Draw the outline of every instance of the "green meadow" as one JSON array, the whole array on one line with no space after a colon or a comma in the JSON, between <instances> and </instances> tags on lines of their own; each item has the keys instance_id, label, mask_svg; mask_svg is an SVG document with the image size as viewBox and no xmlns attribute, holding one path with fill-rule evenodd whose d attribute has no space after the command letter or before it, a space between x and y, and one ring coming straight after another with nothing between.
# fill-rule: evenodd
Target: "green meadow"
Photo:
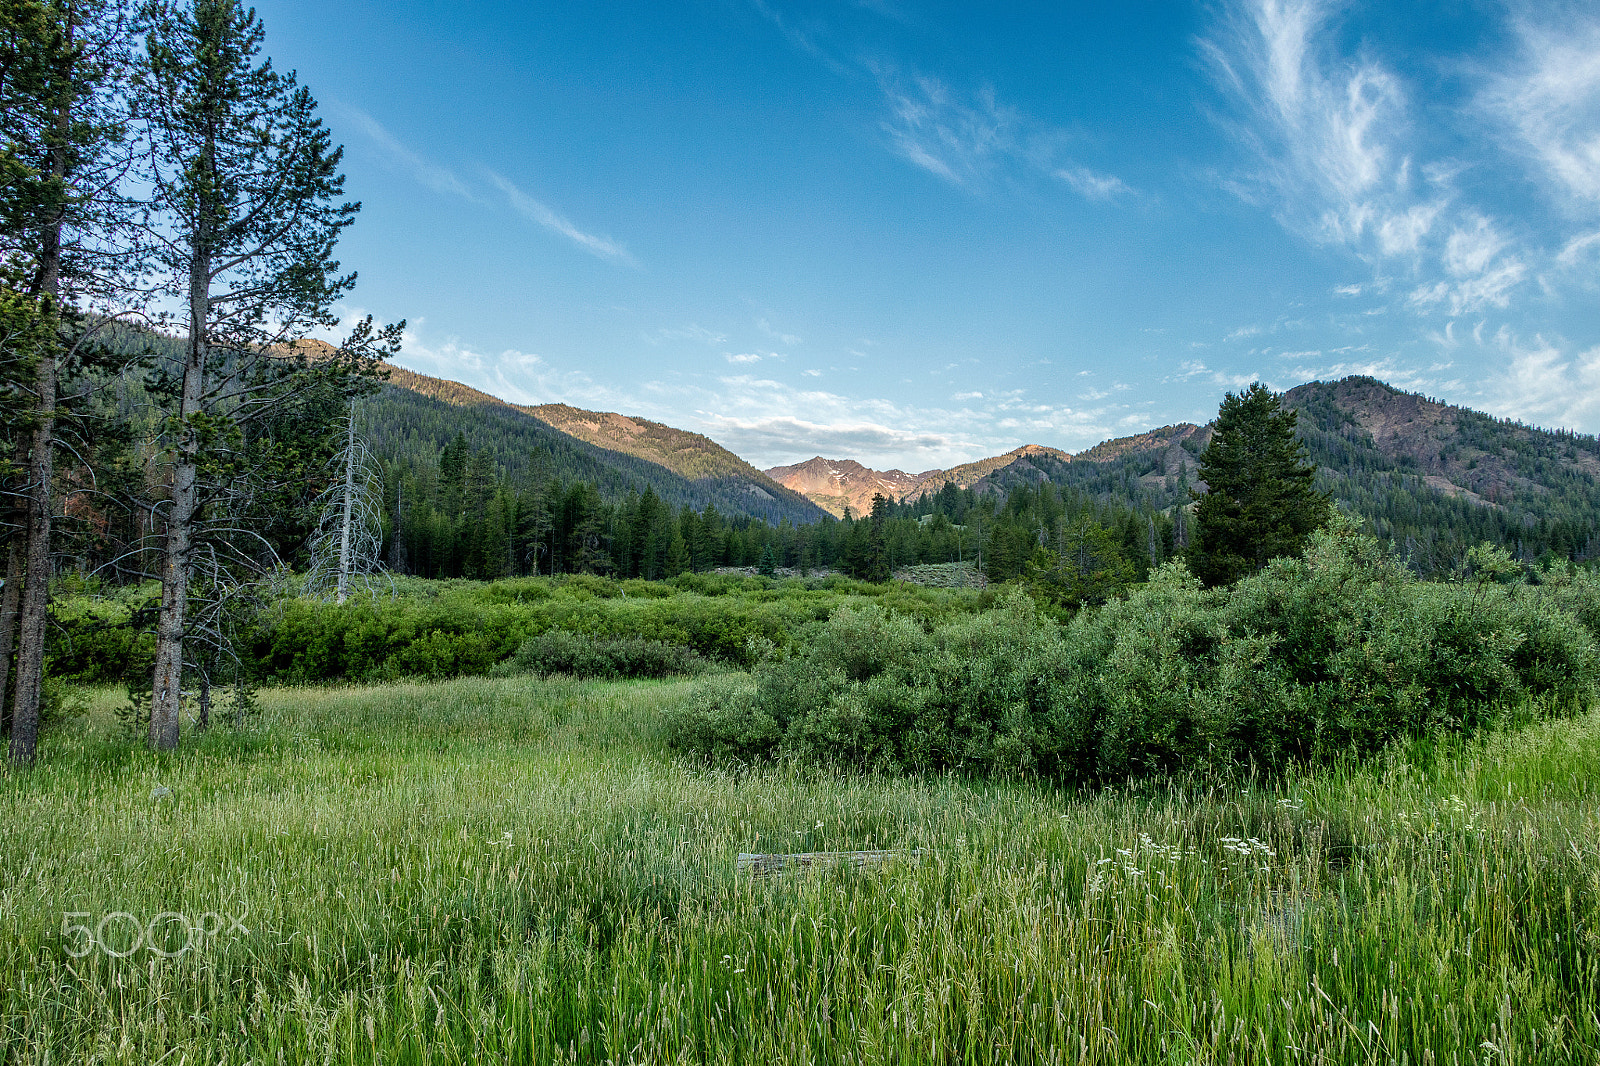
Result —
<instances>
[{"instance_id":1,"label":"green meadow","mask_svg":"<svg viewBox=\"0 0 1600 1066\"><path fill-rule=\"evenodd\" d=\"M270 688L243 729L217 727L164 757L121 739L109 689L46 734L37 768L0 778L0 1062L210 1063L725 1062L758 1063L1595 1063L1600 1049L1600 712L1390 750L1378 759L1267 779L1168 777L1083 793L1024 778L985 781L950 775L879 776L782 761L746 766L702 763L670 751L662 723L692 682L590 682L521 676L339 688ZM738 854L893 849L905 854L875 867L826 866L758 879L735 871Z\"/></svg>"}]
</instances>

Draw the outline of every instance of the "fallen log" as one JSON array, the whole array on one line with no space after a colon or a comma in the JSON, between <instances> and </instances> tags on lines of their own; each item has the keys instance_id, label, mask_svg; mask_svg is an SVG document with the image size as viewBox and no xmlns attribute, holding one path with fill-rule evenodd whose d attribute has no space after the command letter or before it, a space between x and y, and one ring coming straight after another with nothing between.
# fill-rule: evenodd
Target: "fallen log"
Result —
<instances>
[{"instance_id":1,"label":"fallen log","mask_svg":"<svg viewBox=\"0 0 1600 1066\"><path fill-rule=\"evenodd\" d=\"M923 852L921 848L856 851L771 854L739 853L736 862L736 872L749 873L754 877L763 877L821 866L851 865L861 867L881 864L896 858L919 859Z\"/></svg>"}]
</instances>

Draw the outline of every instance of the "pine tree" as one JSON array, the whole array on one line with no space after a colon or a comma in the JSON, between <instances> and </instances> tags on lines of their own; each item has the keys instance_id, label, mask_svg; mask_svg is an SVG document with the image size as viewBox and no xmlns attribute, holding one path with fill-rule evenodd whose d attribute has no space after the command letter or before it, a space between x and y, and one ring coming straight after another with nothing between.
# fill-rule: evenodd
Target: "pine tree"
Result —
<instances>
[{"instance_id":1,"label":"pine tree","mask_svg":"<svg viewBox=\"0 0 1600 1066\"><path fill-rule=\"evenodd\" d=\"M1187 554L1191 568L1209 586L1225 585L1262 567L1272 558L1299 554L1310 534L1326 522L1331 511L1328 497L1314 489L1315 468L1307 463L1305 447L1295 435L1297 412L1281 408L1279 396L1257 381L1241 394L1225 394L1211 439L1199 460L1198 477L1208 486L1195 507L1193 541Z\"/></svg>"},{"instance_id":2,"label":"pine tree","mask_svg":"<svg viewBox=\"0 0 1600 1066\"><path fill-rule=\"evenodd\" d=\"M13 424L12 452L23 469L21 518L26 545L13 538L8 561L5 602L0 609L0 658L9 658L15 628L17 659L10 754L14 763L28 765L34 758L43 679L49 580L51 576L59 382L86 339L79 301L86 295L106 296L108 283L137 254L107 261L105 241L127 221L126 205L115 190L123 136L120 83L125 67L120 10L104 0L12 0L0 7L0 246L9 320L24 309L12 297L22 295L36 328L7 331L0 347L7 370L30 369L31 409L24 424ZM76 319L78 337L70 340L65 328Z\"/></svg>"},{"instance_id":3,"label":"pine tree","mask_svg":"<svg viewBox=\"0 0 1600 1066\"><path fill-rule=\"evenodd\" d=\"M148 163L142 175L151 192L152 267L164 273L166 294L183 302L187 337L183 352L166 379L173 406L163 430L172 473L165 525L150 728L151 746L169 750L177 745L186 635L190 628L190 581L197 562L207 562L206 586L226 589L225 571L247 562L248 521L243 519L262 463L249 447L252 429L294 400L308 382L370 372L375 353L393 351L398 327L372 333L369 319L330 357L311 364L303 352L285 348L314 329L335 326L330 305L354 285L354 275L340 275L332 250L342 230L352 223L359 206L342 200L341 153L317 117L310 93L259 57L264 31L254 13L234 0L149 0L140 10L147 46L136 73L135 110L148 136ZM221 518L208 537L207 519Z\"/></svg>"}]
</instances>

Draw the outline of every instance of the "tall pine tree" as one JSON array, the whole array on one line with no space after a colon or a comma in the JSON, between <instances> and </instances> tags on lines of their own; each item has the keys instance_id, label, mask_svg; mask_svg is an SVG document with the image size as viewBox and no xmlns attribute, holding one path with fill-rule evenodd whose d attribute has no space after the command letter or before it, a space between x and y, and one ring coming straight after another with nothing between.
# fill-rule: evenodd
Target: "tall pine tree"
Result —
<instances>
[{"instance_id":1,"label":"tall pine tree","mask_svg":"<svg viewBox=\"0 0 1600 1066\"><path fill-rule=\"evenodd\" d=\"M1207 492L1197 495L1194 538L1187 555L1191 569L1209 586L1225 585L1262 567L1273 557L1298 555L1310 534L1329 519L1329 498L1313 488L1315 469L1307 462L1305 448L1295 435L1297 412L1281 408L1279 396L1257 381L1241 394L1228 393L1222 402L1211 440L1199 459L1199 478L1207 484Z\"/></svg>"},{"instance_id":2,"label":"tall pine tree","mask_svg":"<svg viewBox=\"0 0 1600 1066\"><path fill-rule=\"evenodd\" d=\"M185 638L190 632L190 582L197 561L206 560L214 588L228 566L245 564L263 545L247 543L253 479L266 467L259 429L315 381L333 381L371 370L374 355L393 349L397 327L373 333L368 320L335 352L314 362L290 345L314 329L334 326L331 303L355 284L332 257L335 242L360 206L342 200L341 150L333 145L308 92L260 56L263 25L239 0L151 0L141 8L147 52L137 71L136 112L148 134L149 156L144 175L151 189L155 267L164 272L167 293L185 305L186 349L166 378L172 405L164 431L170 462L149 740L158 749L173 749L178 741ZM302 450L284 441L283 459Z\"/></svg>"}]
</instances>

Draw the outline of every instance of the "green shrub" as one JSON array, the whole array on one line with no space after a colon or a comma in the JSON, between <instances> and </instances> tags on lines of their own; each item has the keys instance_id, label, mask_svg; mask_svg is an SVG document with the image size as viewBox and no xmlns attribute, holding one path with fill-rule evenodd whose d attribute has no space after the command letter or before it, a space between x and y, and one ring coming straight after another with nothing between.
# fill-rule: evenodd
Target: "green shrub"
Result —
<instances>
[{"instance_id":1,"label":"green shrub","mask_svg":"<svg viewBox=\"0 0 1600 1066\"><path fill-rule=\"evenodd\" d=\"M45 670L47 674L68 683L90 685L119 683L131 677L147 677L154 672L154 637L140 623L145 615L152 621L159 598L159 587L152 583L120 589L110 596L74 594L70 585L56 589L49 608L51 625L47 636Z\"/></svg>"},{"instance_id":2,"label":"green shrub","mask_svg":"<svg viewBox=\"0 0 1600 1066\"><path fill-rule=\"evenodd\" d=\"M913 770L951 767L1002 773L1033 767L1040 723L1060 716L1053 679L1066 658L1057 629L1041 621L1030 600L1017 591L997 611L952 622L929 632L914 620L874 605L840 609L792 654L776 653L757 666L750 687L732 687L719 682L708 697L696 692L668 732L675 745L686 750L713 752L721 745L739 748L742 755L787 755L866 768ZM716 741L716 724L728 732L727 740Z\"/></svg>"},{"instance_id":3,"label":"green shrub","mask_svg":"<svg viewBox=\"0 0 1600 1066\"><path fill-rule=\"evenodd\" d=\"M668 736L680 750L702 753L719 760L760 758L772 755L781 733L777 723L754 707L750 682L742 675L720 675L701 681L687 699L667 710L665 725Z\"/></svg>"},{"instance_id":4,"label":"green shrub","mask_svg":"<svg viewBox=\"0 0 1600 1066\"><path fill-rule=\"evenodd\" d=\"M1532 706L1558 711L1587 706L1600 680L1600 652L1583 619L1594 610L1596 582L1578 574L1538 587L1487 580L1426 584L1346 521L1313 535L1303 557L1279 560L1231 587L1208 590L1178 562L1160 569L1129 595L1056 626L1016 589L983 614L924 621L877 605L840 608L805 639L757 665L748 688L720 684L704 712L685 711L672 739L683 749L791 756L872 768L1034 772L1064 781L1108 781L1158 772L1251 765L1267 769L1371 754L1399 740L1470 731Z\"/></svg>"},{"instance_id":5,"label":"green shrub","mask_svg":"<svg viewBox=\"0 0 1600 1066\"><path fill-rule=\"evenodd\" d=\"M559 630L549 630L524 642L510 659L496 666L491 672L497 676L521 674L563 674L597 679L652 678L703 673L709 664L706 659L689 647L638 637L596 637Z\"/></svg>"}]
</instances>

